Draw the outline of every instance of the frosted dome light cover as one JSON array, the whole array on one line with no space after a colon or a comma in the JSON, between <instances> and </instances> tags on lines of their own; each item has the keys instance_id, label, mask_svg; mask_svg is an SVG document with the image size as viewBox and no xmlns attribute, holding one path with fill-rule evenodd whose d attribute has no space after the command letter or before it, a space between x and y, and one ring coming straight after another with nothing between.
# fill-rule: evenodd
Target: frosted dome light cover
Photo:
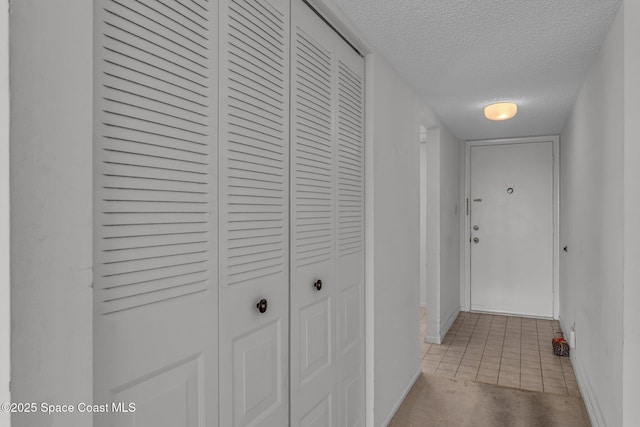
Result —
<instances>
[{"instance_id":1,"label":"frosted dome light cover","mask_svg":"<svg viewBox=\"0 0 640 427\"><path fill-rule=\"evenodd\" d=\"M512 118L516 115L518 108L515 103L507 102L501 102L488 105L484 108L484 113L486 118L490 120L496 121L500 121L507 120Z\"/></svg>"}]
</instances>

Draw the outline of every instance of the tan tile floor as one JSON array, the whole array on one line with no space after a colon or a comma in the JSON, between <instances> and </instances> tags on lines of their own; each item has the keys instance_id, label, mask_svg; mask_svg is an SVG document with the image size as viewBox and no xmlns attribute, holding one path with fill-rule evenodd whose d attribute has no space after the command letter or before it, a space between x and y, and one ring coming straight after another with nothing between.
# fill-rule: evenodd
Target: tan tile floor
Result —
<instances>
[{"instance_id":1,"label":"tan tile floor","mask_svg":"<svg viewBox=\"0 0 640 427\"><path fill-rule=\"evenodd\" d=\"M552 351L551 341L554 336L561 336L560 327L557 321L475 313L461 312L441 345L424 343L426 314L423 307L421 311L421 366L424 373L453 378L458 378L484 383L501 385L526 390L541 391L563 395L580 396L575 376L569 358L555 356Z\"/></svg>"}]
</instances>

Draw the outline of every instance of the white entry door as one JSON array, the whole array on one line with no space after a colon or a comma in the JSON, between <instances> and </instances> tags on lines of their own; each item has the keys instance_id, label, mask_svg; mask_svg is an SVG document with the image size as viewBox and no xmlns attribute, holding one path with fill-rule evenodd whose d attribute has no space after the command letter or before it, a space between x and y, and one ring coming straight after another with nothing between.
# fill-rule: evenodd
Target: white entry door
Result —
<instances>
[{"instance_id":1,"label":"white entry door","mask_svg":"<svg viewBox=\"0 0 640 427\"><path fill-rule=\"evenodd\" d=\"M471 306L472 310L532 316L553 317L553 141L495 145L475 145L470 148Z\"/></svg>"}]
</instances>

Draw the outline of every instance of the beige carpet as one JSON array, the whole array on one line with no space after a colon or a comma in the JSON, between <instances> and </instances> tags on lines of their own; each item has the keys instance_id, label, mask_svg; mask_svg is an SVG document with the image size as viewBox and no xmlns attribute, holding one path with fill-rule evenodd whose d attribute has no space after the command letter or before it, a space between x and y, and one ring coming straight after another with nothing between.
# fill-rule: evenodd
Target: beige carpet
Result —
<instances>
[{"instance_id":1,"label":"beige carpet","mask_svg":"<svg viewBox=\"0 0 640 427\"><path fill-rule=\"evenodd\" d=\"M423 373L419 378L389 425L391 427L503 427L588 427L590 424L581 398L540 392L528 391L458 379L451 379Z\"/></svg>"}]
</instances>

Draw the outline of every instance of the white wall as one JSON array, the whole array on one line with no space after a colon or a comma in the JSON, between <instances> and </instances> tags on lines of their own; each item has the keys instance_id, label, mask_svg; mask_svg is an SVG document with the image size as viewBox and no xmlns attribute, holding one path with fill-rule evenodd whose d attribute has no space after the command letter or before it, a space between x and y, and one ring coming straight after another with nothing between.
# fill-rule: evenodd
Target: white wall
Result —
<instances>
[{"instance_id":1,"label":"white wall","mask_svg":"<svg viewBox=\"0 0 640 427\"><path fill-rule=\"evenodd\" d=\"M440 247L440 336L443 338L460 311L460 207L460 187L461 167L460 158L461 144L445 126L441 125L440 130Z\"/></svg>"},{"instance_id":2,"label":"white wall","mask_svg":"<svg viewBox=\"0 0 640 427\"><path fill-rule=\"evenodd\" d=\"M575 322L577 345L572 354L579 382L594 425L635 426L640 418L640 339L640 312L637 307L640 296L640 172L638 165L640 161L640 99L636 94L640 93L640 27L636 24L640 19L640 3L627 0L620 9L600 53L581 91L573 113L562 135L561 146L561 245L569 244L569 252L562 255L561 272L561 320L564 331L569 330Z\"/></svg>"},{"instance_id":3,"label":"white wall","mask_svg":"<svg viewBox=\"0 0 640 427\"><path fill-rule=\"evenodd\" d=\"M421 307L426 307L427 281L427 244L428 240L427 235L427 145L426 141L427 131L421 124L420 151L420 213L420 301Z\"/></svg>"},{"instance_id":4,"label":"white wall","mask_svg":"<svg viewBox=\"0 0 640 427\"><path fill-rule=\"evenodd\" d=\"M575 323L576 348L572 350L572 357L585 402L594 425L622 426L623 330L623 262L624 176L623 172L624 126L624 37L623 15L619 13L580 92L572 114L561 136L561 194L560 247L568 245L568 253L561 252L560 284L560 319L564 332L568 333Z\"/></svg>"},{"instance_id":5,"label":"white wall","mask_svg":"<svg viewBox=\"0 0 640 427\"><path fill-rule=\"evenodd\" d=\"M373 326L372 336L368 335L369 369L370 380L374 385L374 395L369 402L373 407L372 425L380 426L388 422L419 373L419 285L420 263L419 212L420 154L419 129L421 124L431 126L437 122L431 111L416 96L396 72L379 55L371 54L366 57L368 90L367 95L367 118L368 122L366 147L367 165L367 236L369 240L367 258L367 301L373 308L372 318Z\"/></svg>"},{"instance_id":6,"label":"white wall","mask_svg":"<svg viewBox=\"0 0 640 427\"><path fill-rule=\"evenodd\" d=\"M624 3L624 81L625 89L624 109L625 113L624 136L624 298L623 320L624 324L623 375L623 425L629 427L637 425L640 418L640 338L640 311L637 306L640 299L640 169L640 95L640 24L640 1L629 0Z\"/></svg>"},{"instance_id":7,"label":"white wall","mask_svg":"<svg viewBox=\"0 0 640 427\"><path fill-rule=\"evenodd\" d=\"M427 154L427 233L427 320L425 341L435 343L441 343L460 310L460 211L459 207L460 193L460 143L443 124L428 129Z\"/></svg>"},{"instance_id":8,"label":"white wall","mask_svg":"<svg viewBox=\"0 0 640 427\"><path fill-rule=\"evenodd\" d=\"M427 132L427 203L426 210L427 214L426 229L427 234L426 251L427 258L426 263L426 325L425 342L440 344L443 338L440 333L441 327L441 239L441 217L440 180L441 154L440 127L430 127Z\"/></svg>"},{"instance_id":9,"label":"white wall","mask_svg":"<svg viewBox=\"0 0 640 427\"><path fill-rule=\"evenodd\" d=\"M92 185L92 21L92 2L84 0L22 0L11 2L10 26L11 48L11 217L12 398L17 402L42 402L74 404L92 401ZM13 427L64 426L91 426L91 415L38 415L14 415Z\"/></svg>"},{"instance_id":10,"label":"white wall","mask_svg":"<svg viewBox=\"0 0 640 427\"><path fill-rule=\"evenodd\" d=\"M10 378L10 247L9 188L9 74L8 7L6 3L0 9L0 403L10 401L9 382ZM10 427L10 414L0 411L0 427Z\"/></svg>"}]
</instances>

